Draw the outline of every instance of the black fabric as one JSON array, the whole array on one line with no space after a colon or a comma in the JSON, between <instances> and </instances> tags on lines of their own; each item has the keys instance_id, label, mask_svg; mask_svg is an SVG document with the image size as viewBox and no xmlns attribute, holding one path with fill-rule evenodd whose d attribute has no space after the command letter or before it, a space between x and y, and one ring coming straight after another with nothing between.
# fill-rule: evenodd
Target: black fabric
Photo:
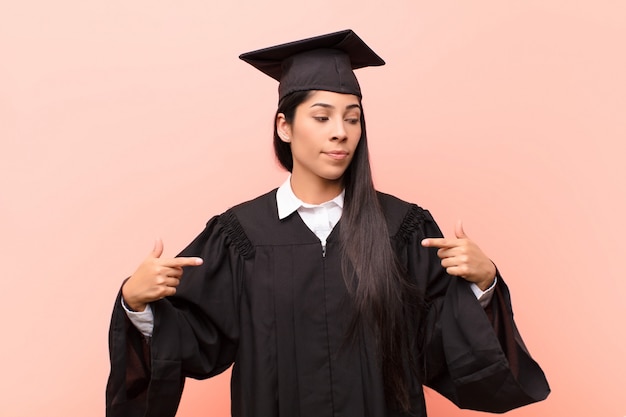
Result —
<instances>
[{"instance_id":1,"label":"black fabric","mask_svg":"<svg viewBox=\"0 0 626 417\"><path fill-rule=\"evenodd\" d=\"M352 70L368 66L377 66L384 65L384 61L351 30L346 30L287 43L242 54L240 58L279 82L279 100L296 91L322 90L355 95L361 97L361 91L357 80Z\"/></svg>"},{"instance_id":2,"label":"black fabric","mask_svg":"<svg viewBox=\"0 0 626 417\"><path fill-rule=\"evenodd\" d=\"M325 257L319 241L296 213L282 220L278 220L275 190L211 219L202 233L180 255L203 257L204 265L186 269L176 295L152 304L156 320L147 364L137 347L143 337L130 324L117 298L110 329L111 372L107 389L107 417L175 416L185 377L206 378L221 373L234 363L232 374L232 415L237 417L264 416L322 417L331 416L393 417L402 415L386 408L381 373L375 347L367 332L359 332L356 343L346 343L346 332L352 316L351 304L340 270L339 223L328 238ZM421 239L442 235L428 211L380 193L381 204L387 217L392 243L398 257L425 298L425 310L412 327L420 329L423 355L422 380L414 379L412 386L412 416L426 416L422 383L437 390L461 407L500 412L546 398L550 390L543 373L528 353L514 324L508 289L499 275L496 294L487 315L475 298L467 281L446 275L433 248L422 248Z\"/></svg>"}]
</instances>

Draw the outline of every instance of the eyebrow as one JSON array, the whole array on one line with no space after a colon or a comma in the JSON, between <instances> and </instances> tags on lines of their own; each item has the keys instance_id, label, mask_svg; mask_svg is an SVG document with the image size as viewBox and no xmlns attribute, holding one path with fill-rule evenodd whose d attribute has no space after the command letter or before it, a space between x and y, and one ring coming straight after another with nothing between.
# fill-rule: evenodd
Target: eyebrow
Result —
<instances>
[{"instance_id":1,"label":"eyebrow","mask_svg":"<svg viewBox=\"0 0 626 417\"><path fill-rule=\"evenodd\" d=\"M316 107L320 107L332 109L336 108L333 105L325 103L316 103L312 105L311 104L310 108ZM358 104L351 104L346 106L346 110L352 109L356 108L361 109L361 106Z\"/></svg>"}]
</instances>

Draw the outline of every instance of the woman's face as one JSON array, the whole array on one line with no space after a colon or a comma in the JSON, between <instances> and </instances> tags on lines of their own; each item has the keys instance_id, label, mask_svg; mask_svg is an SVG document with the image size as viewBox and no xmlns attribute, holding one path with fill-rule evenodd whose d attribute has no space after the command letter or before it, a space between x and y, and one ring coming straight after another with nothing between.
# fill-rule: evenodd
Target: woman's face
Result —
<instances>
[{"instance_id":1,"label":"woman's face","mask_svg":"<svg viewBox=\"0 0 626 417\"><path fill-rule=\"evenodd\" d=\"M318 184L326 182L334 183L339 182L353 157L361 136L361 108L359 99L356 95L343 94L325 91L314 91L296 109L293 121L290 125L281 112L277 118L277 131L282 141L290 143L293 160L292 181L296 180L300 183Z\"/></svg>"}]
</instances>

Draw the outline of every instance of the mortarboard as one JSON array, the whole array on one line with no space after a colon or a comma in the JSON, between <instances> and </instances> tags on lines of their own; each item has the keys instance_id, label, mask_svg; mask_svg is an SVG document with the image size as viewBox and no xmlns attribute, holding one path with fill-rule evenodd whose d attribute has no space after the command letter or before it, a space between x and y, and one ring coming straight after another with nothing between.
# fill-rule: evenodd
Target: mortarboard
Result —
<instances>
[{"instance_id":1,"label":"mortarboard","mask_svg":"<svg viewBox=\"0 0 626 417\"><path fill-rule=\"evenodd\" d=\"M242 54L238 57L279 82L279 101L295 91L322 90L356 95L361 97L361 91L357 80L352 70L368 66L376 66L385 65L384 61L351 30L337 32L274 46Z\"/></svg>"}]
</instances>

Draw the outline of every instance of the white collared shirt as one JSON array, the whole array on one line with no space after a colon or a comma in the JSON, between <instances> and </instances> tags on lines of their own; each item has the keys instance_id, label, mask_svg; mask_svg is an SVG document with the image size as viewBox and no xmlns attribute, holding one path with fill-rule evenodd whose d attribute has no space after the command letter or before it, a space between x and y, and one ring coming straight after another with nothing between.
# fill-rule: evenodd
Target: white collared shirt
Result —
<instances>
[{"instance_id":1,"label":"white collared shirt","mask_svg":"<svg viewBox=\"0 0 626 417\"><path fill-rule=\"evenodd\" d=\"M326 245L326 240L340 219L342 214L345 192L344 190L337 196L331 200L321 204L317 205L306 203L300 200L294 193L290 183L291 176L278 188L276 195L279 219L284 219L297 211L303 221L312 232L319 238L323 251L325 251Z\"/></svg>"}]
</instances>

